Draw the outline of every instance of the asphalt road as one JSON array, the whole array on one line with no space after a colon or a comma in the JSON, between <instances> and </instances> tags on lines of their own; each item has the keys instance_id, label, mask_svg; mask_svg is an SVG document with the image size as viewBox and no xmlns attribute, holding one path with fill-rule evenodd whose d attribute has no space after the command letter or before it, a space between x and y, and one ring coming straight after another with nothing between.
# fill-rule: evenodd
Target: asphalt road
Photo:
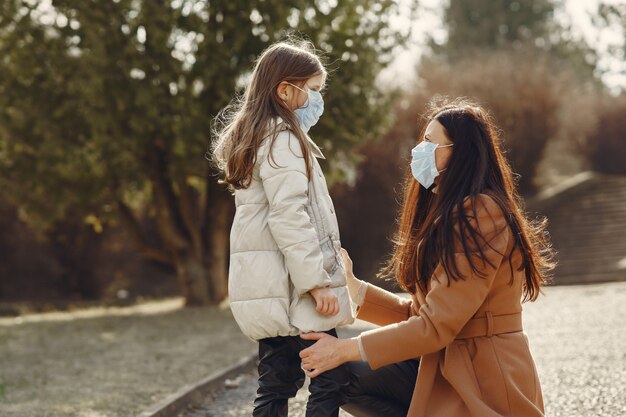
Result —
<instances>
[{"instance_id":1,"label":"asphalt road","mask_svg":"<svg viewBox=\"0 0 626 417\"><path fill-rule=\"evenodd\" d=\"M581 286L549 287L537 302L524 305L524 321L542 385L546 407L546 415L552 417L626 417L626 282ZM238 377L234 388L222 388L209 394L202 404L194 405L179 417L246 417L251 415L256 386L256 370L251 371ZM303 388L290 403L290 416L303 416L308 392ZM343 330L343 337L360 332L366 325L362 322ZM347 413L341 412L340 417L349 417Z\"/></svg>"}]
</instances>

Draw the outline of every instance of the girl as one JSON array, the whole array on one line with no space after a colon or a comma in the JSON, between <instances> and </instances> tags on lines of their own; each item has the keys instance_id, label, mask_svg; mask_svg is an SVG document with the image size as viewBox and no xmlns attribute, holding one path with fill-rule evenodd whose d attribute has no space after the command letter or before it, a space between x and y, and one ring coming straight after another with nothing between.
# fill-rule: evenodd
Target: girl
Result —
<instances>
[{"instance_id":1,"label":"girl","mask_svg":"<svg viewBox=\"0 0 626 417\"><path fill-rule=\"evenodd\" d=\"M323 100L320 92L325 82L326 71L308 43L297 45L278 43L268 48L259 58L241 103L218 134L214 152L219 166L225 173L225 181L234 191L236 211L231 231L229 282L229 293L232 312L243 333L259 343L259 386L254 404L254 416L278 417L287 415L287 402L303 385L305 376L300 364L299 351L312 344L298 337L302 332L321 331L336 337L335 327L353 322L355 313L346 284L345 271L338 253L341 247L337 221L324 176L316 158L325 158L307 133L323 113ZM322 375L311 383L306 416L337 416L339 406L344 402L344 388L348 382L346 368L340 367Z\"/></svg>"},{"instance_id":2,"label":"girl","mask_svg":"<svg viewBox=\"0 0 626 417\"><path fill-rule=\"evenodd\" d=\"M347 361L366 361L370 367L350 364L353 374L360 376L350 388L348 403L344 408L357 416L381 416L372 406L374 399L388 408L384 416L451 417L543 416L544 410L540 385L522 326L521 301L537 299L547 270L551 268L550 251L540 225L530 224L521 210L510 167L502 153L494 124L484 109L466 100L458 100L433 107L420 142L412 151L411 173L407 180L395 252L385 272L393 274L401 287L412 295L409 300L355 279L348 254L344 252L351 287L360 288L354 292L359 309L358 318L383 326L363 333L359 338L339 340L324 334L302 335L307 340L319 340L315 345L301 352L303 367L312 378ZM415 358L422 358L416 376Z\"/></svg>"}]
</instances>

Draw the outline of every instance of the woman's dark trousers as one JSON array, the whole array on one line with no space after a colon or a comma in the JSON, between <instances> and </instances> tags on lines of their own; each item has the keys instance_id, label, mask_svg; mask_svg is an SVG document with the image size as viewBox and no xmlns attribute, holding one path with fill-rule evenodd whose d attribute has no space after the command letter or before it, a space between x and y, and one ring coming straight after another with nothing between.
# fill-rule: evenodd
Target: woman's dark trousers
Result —
<instances>
[{"instance_id":1,"label":"woman's dark trousers","mask_svg":"<svg viewBox=\"0 0 626 417\"><path fill-rule=\"evenodd\" d=\"M347 403L340 408L355 417L406 417L410 404L416 382L419 364L419 360L415 359L389 365L373 370L364 362L351 362L347 363L351 378L350 384L347 391Z\"/></svg>"}]
</instances>

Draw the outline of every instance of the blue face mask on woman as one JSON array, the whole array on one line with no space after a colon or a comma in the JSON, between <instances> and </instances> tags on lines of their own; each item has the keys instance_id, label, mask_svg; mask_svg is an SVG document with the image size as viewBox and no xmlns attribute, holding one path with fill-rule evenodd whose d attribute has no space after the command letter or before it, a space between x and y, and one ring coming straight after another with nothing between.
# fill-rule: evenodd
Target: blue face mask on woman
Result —
<instances>
[{"instance_id":1,"label":"blue face mask on woman","mask_svg":"<svg viewBox=\"0 0 626 417\"><path fill-rule=\"evenodd\" d=\"M436 165L435 154L436 147L449 147L454 145L440 145L424 140L412 149L412 154L411 169L413 177L423 186L428 189L433 184L435 179L440 173L437 169Z\"/></svg>"},{"instance_id":2,"label":"blue face mask on woman","mask_svg":"<svg viewBox=\"0 0 626 417\"><path fill-rule=\"evenodd\" d=\"M310 128L316 124L323 113L324 109L324 102L320 92L311 89L305 90L293 84L289 83L291 85L307 94L307 102L301 107L295 110L294 111L300 122L302 130L307 134Z\"/></svg>"}]
</instances>

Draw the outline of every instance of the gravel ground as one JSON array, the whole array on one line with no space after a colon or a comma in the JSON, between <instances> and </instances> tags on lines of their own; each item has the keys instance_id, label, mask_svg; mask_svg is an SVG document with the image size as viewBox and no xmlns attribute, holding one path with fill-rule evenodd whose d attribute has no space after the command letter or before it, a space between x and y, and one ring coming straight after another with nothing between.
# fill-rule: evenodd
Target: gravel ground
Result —
<instances>
[{"instance_id":1,"label":"gravel ground","mask_svg":"<svg viewBox=\"0 0 626 417\"><path fill-rule=\"evenodd\" d=\"M552 417L626 417L626 282L583 286L549 287L537 302L525 304L524 321L542 384L546 406L546 415ZM178 417L242 417L251 415L253 398L256 388L256 371L251 371L239 376L239 388L222 388L210 394L201 405L192 406ZM290 403L290 416L304 416L307 392L304 387ZM361 321L358 326L345 329L342 337L359 332L365 327ZM341 411L340 416L349 417L347 413Z\"/></svg>"},{"instance_id":2,"label":"gravel ground","mask_svg":"<svg viewBox=\"0 0 626 417\"><path fill-rule=\"evenodd\" d=\"M182 300L175 299L122 308L98 308L73 312L48 313L25 316L18 318L0 318L0 417L133 417L174 392L184 385L197 381L255 351L255 344L242 335L228 310L216 308L181 308Z\"/></svg>"}]
</instances>

